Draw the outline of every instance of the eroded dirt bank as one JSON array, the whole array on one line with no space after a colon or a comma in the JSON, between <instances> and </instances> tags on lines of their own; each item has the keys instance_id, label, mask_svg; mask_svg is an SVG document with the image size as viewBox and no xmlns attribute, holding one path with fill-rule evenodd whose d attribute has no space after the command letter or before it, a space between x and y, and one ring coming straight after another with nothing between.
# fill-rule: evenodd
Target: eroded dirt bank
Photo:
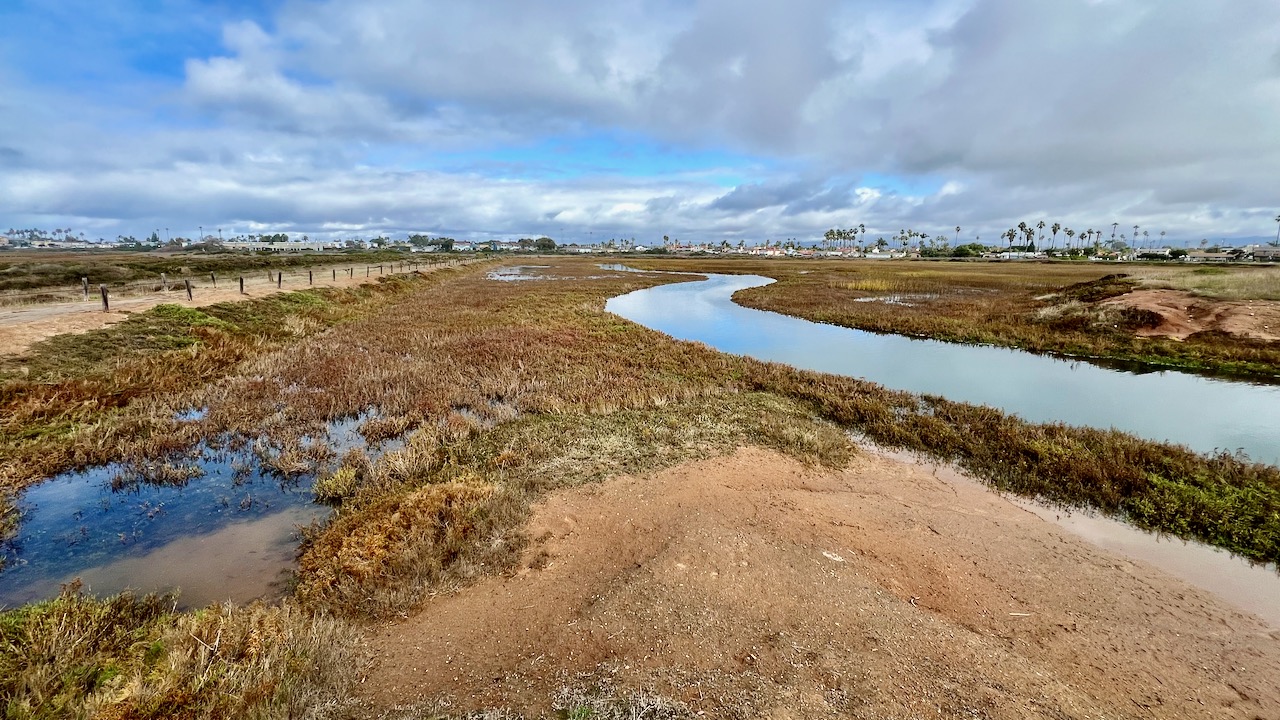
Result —
<instances>
[{"instance_id":1,"label":"eroded dirt bank","mask_svg":"<svg viewBox=\"0 0 1280 720\"><path fill-rule=\"evenodd\" d=\"M506 705L534 716L546 711L557 688L606 681L614 687L648 689L716 717L1065 717L1280 718L1280 636L1258 620L1153 569L1106 554L976 485L946 483L919 466L867 455L842 472L811 470L774 453L749 449L645 477L629 477L554 495L538 506L530 528L535 541L518 576L487 580L460 593L436 598L410 618L378 629L369 643L377 661L363 687L364 699L375 708L446 696L456 711Z\"/></svg>"},{"instance_id":2,"label":"eroded dirt bank","mask_svg":"<svg viewBox=\"0 0 1280 720\"><path fill-rule=\"evenodd\" d=\"M1247 338L1271 342L1280 341L1280 302L1264 300L1232 301L1205 299L1182 291L1166 289L1140 289L1103 302L1105 304L1151 311L1161 318L1159 326L1138 330L1137 335L1148 337L1165 337L1182 340L1195 333L1207 331L1218 331Z\"/></svg>"}]
</instances>

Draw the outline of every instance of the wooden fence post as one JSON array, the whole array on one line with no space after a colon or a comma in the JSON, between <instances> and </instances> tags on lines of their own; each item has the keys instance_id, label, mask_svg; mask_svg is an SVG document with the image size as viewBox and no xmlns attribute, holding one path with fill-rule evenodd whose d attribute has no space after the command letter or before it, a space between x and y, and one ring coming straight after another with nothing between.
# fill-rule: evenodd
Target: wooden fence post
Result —
<instances>
[{"instance_id":1,"label":"wooden fence post","mask_svg":"<svg viewBox=\"0 0 1280 720\"><path fill-rule=\"evenodd\" d=\"M309 270L308 272L309 276L309 285L313 285L314 283L313 270Z\"/></svg>"},{"instance_id":2,"label":"wooden fence post","mask_svg":"<svg viewBox=\"0 0 1280 720\"><path fill-rule=\"evenodd\" d=\"M103 312L109 312L109 302L107 286L104 283L99 285L103 310Z\"/></svg>"},{"instance_id":3,"label":"wooden fence post","mask_svg":"<svg viewBox=\"0 0 1280 720\"><path fill-rule=\"evenodd\" d=\"M211 272L210 277L212 284L215 289L217 288L217 284L216 275L215 273Z\"/></svg>"},{"instance_id":4,"label":"wooden fence post","mask_svg":"<svg viewBox=\"0 0 1280 720\"><path fill-rule=\"evenodd\" d=\"M160 273L162 285L162 290L167 293L168 290L168 285L166 273Z\"/></svg>"},{"instance_id":5,"label":"wooden fence post","mask_svg":"<svg viewBox=\"0 0 1280 720\"><path fill-rule=\"evenodd\" d=\"M83 299L87 301L89 290L89 283L87 277L82 277Z\"/></svg>"},{"instance_id":6,"label":"wooden fence post","mask_svg":"<svg viewBox=\"0 0 1280 720\"><path fill-rule=\"evenodd\" d=\"M190 278L185 278L185 287L187 296L189 301L193 300L192 286Z\"/></svg>"},{"instance_id":7,"label":"wooden fence post","mask_svg":"<svg viewBox=\"0 0 1280 720\"><path fill-rule=\"evenodd\" d=\"M282 279L283 275L282 271L277 271L277 287L278 289L282 287Z\"/></svg>"},{"instance_id":8,"label":"wooden fence post","mask_svg":"<svg viewBox=\"0 0 1280 720\"><path fill-rule=\"evenodd\" d=\"M244 294L244 280L243 276L239 276L239 288L240 294Z\"/></svg>"}]
</instances>

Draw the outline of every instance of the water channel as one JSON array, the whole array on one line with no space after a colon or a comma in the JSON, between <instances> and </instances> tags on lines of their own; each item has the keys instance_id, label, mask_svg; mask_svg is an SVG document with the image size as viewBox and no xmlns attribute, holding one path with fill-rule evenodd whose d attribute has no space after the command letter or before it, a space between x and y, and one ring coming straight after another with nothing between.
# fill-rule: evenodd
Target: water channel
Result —
<instances>
[{"instance_id":1,"label":"water channel","mask_svg":"<svg viewBox=\"0 0 1280 720\"><path fill-rule=\"evenodd\" d=\"M703 274L705 278L640 290L608 300L606 310L679 339L702 342L718 350L822 372L860 377L892 388L992 406L1034 421L1117 428L1146 438L1179 443L1205 453L1219 449L1244 450L1252 459L1280 464L1280 387L1220 380L1171 371L1136 373L1003 348L969 346L837 327L737 305L731 298L738 290L771 284L772 278ZM1280 576L1275 565L1256 565L1204 544L1148 533L1115 520L1084 512L1063 514L1028 501L1014 500L1017 504L1103 548L1156 566L1259 616L1274 628L1280 628ZM922 462L905 454L887 453L903 462ZM963 478L956 470L942 467L955 481Z\"/></svg>"},{"instance_id":2,"label":"water channel","mask_svg":"<svg viewBox=\"0 0 1280 720\"><path fill-rule=\"evenodd\" d=\"M739 306L730 299L736 291L773 283L771 278L748 275L705 275L709 279L653 287L613 298L605 306L610 312L682 340L699 341L721 351L792 365L798 368L863 378L890 388L994 407L1034 422L1053 422L1122 430L1149 439L1183 444L1199 452L1242 451L1254 460L1280 465L1280 386L1228 381L1172 371L1137 373L1004 348L964 345L849 329Z\"/></svg>"}]
</instances>

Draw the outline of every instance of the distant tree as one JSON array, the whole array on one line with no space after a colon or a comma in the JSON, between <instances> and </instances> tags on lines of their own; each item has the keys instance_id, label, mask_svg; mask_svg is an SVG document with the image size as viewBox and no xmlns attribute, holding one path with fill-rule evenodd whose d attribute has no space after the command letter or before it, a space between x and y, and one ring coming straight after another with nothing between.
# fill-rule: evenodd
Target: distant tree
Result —
<instances>
[{"instance_id":1,"label":"distant tree","mask_svg":"<svg viewBox=\"0 0 1280 720\"><path fill-rule=\"evenodd\" d=\"M957 246L959 246L958 237L961 231L961 228L958 224L955 228L955 242Z\"/></svg>"},{"instance_id":2,"label":"distant tree","mask_svg":"<svg viewBox=\"0 0 1280 720\"><path fill-rule=\"evenodd\" d=\"M534 248L539 252L548 253L556 251L557 245L553 239L549 237L544 236L534 240Z\"/></svg>"},{"instance_id":3,"label":"distant tree","mask_svg":"<svg viewBox=\"0 0 1280 720\"><path fill-rule=\"evenodd\" d=\"M1277 233L1276 240L1273 244L1273 246L1280 246L1280 214L1278 214L1275 219L1277 223Z\"/></svg>"},{"instance_id":4,"label":"distant tree","mask_svg":"<svg viewBox=\"0 0 1280 720\"><path fill-rule=\"evenodd\" d=\"M1051 247L1056 247L1056 239L1057 235L1062 228L1062 227L1058 222L1054 222L1051 227L1052 235L1052 242Z\"/></svg>"}]
</instances>

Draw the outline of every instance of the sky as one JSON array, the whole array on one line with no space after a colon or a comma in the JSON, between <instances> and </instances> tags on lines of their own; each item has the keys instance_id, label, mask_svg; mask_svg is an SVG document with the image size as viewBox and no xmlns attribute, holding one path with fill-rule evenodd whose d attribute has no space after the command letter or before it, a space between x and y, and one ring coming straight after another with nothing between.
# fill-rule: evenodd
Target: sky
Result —
<instances>
[{"instance_id":1,"label":"sky","mask_svg":"<svg viewBox=\"0 0 1280 720\"><path fill-rule=\"evenodd\" d=\"M1280 210L1280 3L1275 0L723 0L325 0L0 0L0 228L69 228L93 237L276 232L335 238L426 233L478 239L550 236L562 242L631 238L652 245L665 235L689 242L818 240L828 228L865 225L871 239L907 229L998 244L1001 232L1022 222L1132 233L1132 225L1173 242L1274 239Z\"/></svg>"}]
</instances>

